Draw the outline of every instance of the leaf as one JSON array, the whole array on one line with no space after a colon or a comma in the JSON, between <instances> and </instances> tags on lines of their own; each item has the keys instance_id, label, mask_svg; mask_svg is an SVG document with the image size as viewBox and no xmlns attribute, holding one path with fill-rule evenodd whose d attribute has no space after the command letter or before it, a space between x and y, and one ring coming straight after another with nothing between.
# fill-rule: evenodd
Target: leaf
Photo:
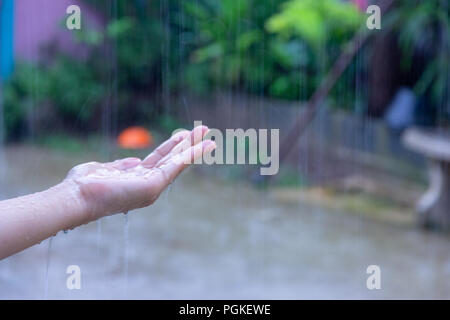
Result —
<instances>
[{"instance_id":1,"label":"leaf","mask_svg":"<svg viewBox=\"0 0 450 320\"><path fill-rule=\"evenodd\" d=\"M206 46L195 51L194 51L192 60L196 63L199 63L222 56L224 52L223 47L221 43L213 43L211 44Z\"/></svg>"},{"instance_id":2,"label":"leaf","mask_svg":"<svg viewBox=\"0 0 450 320\"><path fill-rule=\"evenodd\" d=\"M134 22L131 18L125 17L127 18L123 18L116 20L115 20L107 25L106 34L111 38L116 38L124 35L129 32L133 28Z\"/></svg>"},{"instance_id":3,"label":"leaf","mask_svg":"<svg viewBox=\"0 0 450 320\"><path fill-rule=\"evenodd\" d=\"M261 33L259 30L253 30L244 33L239 36L236 42L236 44L238 51L245 51L249 49L251 45L252 45L261 39L263 35Z\"/></svg>"}]
</instances>

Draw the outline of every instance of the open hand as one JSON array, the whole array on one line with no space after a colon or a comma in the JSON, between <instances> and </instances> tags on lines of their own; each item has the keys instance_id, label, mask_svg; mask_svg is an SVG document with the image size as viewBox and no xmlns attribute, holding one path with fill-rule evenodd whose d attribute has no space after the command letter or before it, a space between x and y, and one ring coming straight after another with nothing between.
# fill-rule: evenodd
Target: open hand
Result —
<instances>
[{"instance_id":1,"label":"open hand","mask_svg":"<svg viewBox=\"0 0 450 320\"><path fill-rule=\"evenodd\" d=\"M145 207L153 203L167 186L191 163L197 158L212 151L216 146L212 140L202 140L209 128L203 126L199 126L190 131L183 131L176 134L162 144L143 160L136 158L126 158L107 163L90 162L76 166L69 173L65 181L78 185L82 200L86 206L88 214L87 222L95 220L103 216L121 212L125 213L133 209Z\"/></svg>"}]
</instances>

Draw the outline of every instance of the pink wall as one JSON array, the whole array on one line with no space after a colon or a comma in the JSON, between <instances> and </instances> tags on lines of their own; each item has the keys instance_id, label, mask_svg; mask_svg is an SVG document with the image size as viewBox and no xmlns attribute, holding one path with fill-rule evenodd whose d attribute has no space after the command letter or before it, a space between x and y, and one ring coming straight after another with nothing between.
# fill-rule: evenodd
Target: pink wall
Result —
<instances>
[{"instance_id":1,"label":"pink wall","mask_svg":"<svg viewBox=\"0 0 450 320\"><path fill-rule=\"evenodd\" d=\"M360 11L365 12L368 6L368 0L352 0L353 3L358 7Z\"/></svg>"},{"instance_id":2,"label":"pink wall","mask_svg":"<svg viewBox=\"0 0 450 320\"><path fill-rule=\"evenodd\" d=\"M82 26L87 26L96 28L100 28L101 24L101 19L97 16L88 8L84 2L77 0L15 0L15 42L14 44L15 54L18 59L35 60L40 58L39 48L43 45L52 41L56 41L58 46L62 51L70 53L76 56L83 57L86 53L86 47L78 43L74 40L73 31L69 30L65 27L65 23L67 16L66 9L69 5L76 4L81 8L81 14Z\"/></svg>"}]
</instances>

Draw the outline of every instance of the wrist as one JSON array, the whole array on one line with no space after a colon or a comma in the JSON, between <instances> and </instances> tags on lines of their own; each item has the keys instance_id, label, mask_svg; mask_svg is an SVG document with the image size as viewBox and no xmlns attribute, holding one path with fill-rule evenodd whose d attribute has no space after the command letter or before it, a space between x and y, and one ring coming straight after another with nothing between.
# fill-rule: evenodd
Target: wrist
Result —
<instances>
[{"instance_id":1,"label":"wrist","mask_svg":"<svg viewBox=\"0 0 450 320\"><path fill-rule=\"evenodd\" d=\"M48 190L55 198L60 200L59 205L63 212L65 218L63 229L72 229L83 224L85 224L91 221L90 216L91 216L89 206L81 191L80 186L72 180L67 179Z\"/></svg>"}]
</instances>

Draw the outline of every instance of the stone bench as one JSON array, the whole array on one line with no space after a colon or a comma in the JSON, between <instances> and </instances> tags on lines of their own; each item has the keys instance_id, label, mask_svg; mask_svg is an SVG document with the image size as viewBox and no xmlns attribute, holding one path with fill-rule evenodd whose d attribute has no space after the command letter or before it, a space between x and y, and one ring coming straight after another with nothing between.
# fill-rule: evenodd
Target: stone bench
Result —
<instances>
[{"instance_id":1,"label":"stone bench","mask_svg":"<svg viewBox=\"0 0 450 320\"><path fill-rule=\"evenodd\" d=\"M402 138L404 145L410 149L423 155L427 158L429 165L429 188L417 203L416 209L419 214L419 220L423 226L434 227L450 230L450 131L427 130L415 128L411 128L406 130Z\"/></svg>"}]
</instances>

